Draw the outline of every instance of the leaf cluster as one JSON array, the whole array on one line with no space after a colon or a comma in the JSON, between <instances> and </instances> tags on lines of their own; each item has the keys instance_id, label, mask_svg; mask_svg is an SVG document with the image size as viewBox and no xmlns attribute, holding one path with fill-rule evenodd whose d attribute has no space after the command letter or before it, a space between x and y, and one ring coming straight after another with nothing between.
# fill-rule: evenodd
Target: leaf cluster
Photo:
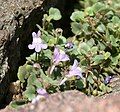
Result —
<instances>
[{"instance_id":1,"label":"leaf cluster","mask_svg":"<svg viewBox=\"0 0 120 112\"><path fill-rule=\"evenodd\" d=\"M104 83L107 76L119 75L120 73L120 21L120 17L117 12L112 6L108 4L104 4L103 2L98 2L87 6L82 10L75 10L70 17L71 21L71 31L75 34L71 37L64 37L62 33L64 31L60 28L54 29L54 24L53 26L52 21L56 21L62 18L61 14L59 10L55 8L50 8L48 14L43 15L43 22L42 27L38 25L37 26L41 32L41 38L47 43L48 47L47 49L41 50L41 52L32 54L26 58L26 63L22 66L19 67L18 74L18 78L21 82L21 86L24 91L22 96L29 101L32 101L36 97L37 93L37 89L42 88L46 89L48 93L53 93L59 91L64 91L70 89L76 89L81 91L88 95L99 96L112 91L110 85ZM62 79L65 77L69 70L75 59L77 59L79 63L79 67L83 70L82 71L83 78L73 77L68 79L63 85L59 85ZM55 67L51 75L49 70L53 67L53 62L54 48L56 47L64 51L69 57L71 61L65 62L61 62L57 65ZM70 48L65 45L70 42L74 45Z\"/></svg>"}]
</instances>

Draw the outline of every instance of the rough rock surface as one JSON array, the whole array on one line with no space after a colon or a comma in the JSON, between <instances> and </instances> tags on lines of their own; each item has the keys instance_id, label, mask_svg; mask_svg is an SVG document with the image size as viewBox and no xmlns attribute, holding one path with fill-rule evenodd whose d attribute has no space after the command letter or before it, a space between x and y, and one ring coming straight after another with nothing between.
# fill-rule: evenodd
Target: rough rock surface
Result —
<instances>
[{"instance_id":1,"label":"rough rock surface","mask_svg":"<svg viewBox=\"0 0 120 112\"><path fill-rule=\"evenodd\" d=\"M103 98L99 97L100 98L89 97L85 95L78 91L72 90L74 91L68 91L61 93L56 93L52 95L49 96L48 99L47 99L43 101L39 101L38 104L34 105L33 104L29 104L23 108L22 108L18 110L13 110L8 107L5 109L0 111L1 112L33 112L120 112L120 94L116 94L115 96L112 94L107 96Z\"/></svg>"}]
</instances>

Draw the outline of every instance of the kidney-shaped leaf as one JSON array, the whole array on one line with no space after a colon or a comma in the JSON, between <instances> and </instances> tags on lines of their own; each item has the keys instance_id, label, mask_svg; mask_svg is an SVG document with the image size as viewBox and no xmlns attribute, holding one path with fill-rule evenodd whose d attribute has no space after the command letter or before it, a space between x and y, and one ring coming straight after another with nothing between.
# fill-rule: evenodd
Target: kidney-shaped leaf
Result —
<instances>
[{"instance_id":1,"label":"kidney-shaped leaf","mask_svg":"<svg viewBox=\"0 0 120 112\"><path fill-rule=\"evenodd\" d=\"M61 19L61 15L60 11L56 8L52 8L54 7L50 8L49 12L49 16L54 20L60 20Z\"/></svg>"},{"instance_id":2,"label":"kidney-shaped leaf","mask_svg":"<svg viewBox=\"0 0 120 112\"><path fill-rule=\"evenodd\" d=\"M80 22L82 19L84 22L84 12L80 11L77 11L73 12L70 18L71 20L75 22L76 20L76 22Z\"/></svg>"}]
</instances>

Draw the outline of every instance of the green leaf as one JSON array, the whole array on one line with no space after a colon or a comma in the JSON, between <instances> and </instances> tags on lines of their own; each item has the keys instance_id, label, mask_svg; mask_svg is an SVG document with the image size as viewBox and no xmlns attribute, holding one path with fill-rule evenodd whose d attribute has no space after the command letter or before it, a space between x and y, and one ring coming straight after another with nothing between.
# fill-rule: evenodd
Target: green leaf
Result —
<instances>
[{"instance_id":1,"label":"green leaf","mask_svg":"<svg viewBox=\"0 0 120 112\"><path fill-rule=\"evenodd\" d=\"M51 17L51 19L56 20L60 20L62 16L61 15L60 11L56 8L51 7L49 10L49 17Z\"/></svg>"},{"instance_id":2,"label":"green leaf","mask_svg":"<svg viewBox=\"0 0 120 112\"><path fill-rule=\"evenodd\" d=\"M31 73L33 70L33 66L31 65L26 65L25 67L27 72Z\"/></svg>"},{"instance_id":3,"label":"green leaf","mask_svg":"<svg viewBox=\"0 0 120 112\"><path fill-rule=\"evenodd\" d=\"M79 35L83 32L81 31L82 29L82 25L81 24L76 22L72 22L71 24L72 32L77 35Z\"/></svg>"},{"instance_id":4,"label":"green leaf","mask_svg":"<svg viewBox=\"0 0 120 112\"><path fill-rule=\"evenodd\" d=\"M50 38L49 37L49 36L43 33L41 37L46 43L48 42Z\"/></svg>"},{"instance_id":5,"label":"green leaf","mask_svg":"<svg viewBox=\"0 0 120 112\"><path fill-rule=\"evenodd\" d=\"M118 16L113 16L112 19L113 24L119 24L120 22L120 20Z\"/></svg>"},{"instance_id":6,"label":"green leaf","mask_svg":"<svg viewBox=\"0 0 120 112\"><path fill-rule=\"evenodd\" d=\"M31 85L27 87L26 86L26 90L23 94L26 99L27 97L29 101L33 100L34 99L36 95L35 94L36 90L35 92L35 87Z\"/></svg>"},{"instance_id":7,"label":"green leaf","mask_svg":"<svg viewBox=\"0 0 120 112\"><path fill-rule=\"evenodd\" d=\"M54 46L57 42L57 38L51 38L48 43L48 46Z\"/></svg>"},{"instance_id":8,"label":"green leaf","mask_svg":"<svg viewBox=\"0 0 120 112\"><path fill-rule=\"evenodd\" d=\"M36 53L32 53L34 54L30 55L30 57L26 57L27 60L30 61L36 61Z\"/></svg>"},{"instance_id":9,"label":"green leaf","mask_svg":"<svg viewBox=\"0 0 120 112\"><path fill-rule=\"evenodd\" d=\"M25 65L19 67L17 75L19 80L24 83L25 81L25 77L27 73Z\"/></svg>"},{"instance_id":10,"label":"green leaf","mask_svg":"<svg viewBox=\"0 0 120 112\"><path fill-rule=\"evenodd\" d=\"M87 43L83 42L84 43L80 43L80 49L81 53L86 54L90 51L90 47Z\"/></svg>"},{"instance_id":11,"label":"green leaf","mask_svg":"<svg viewBox=\"0 0 120 112\"><path fill-rule=\"evenodd\" d=\"M101 91L102 90L105 94L107 92L106 87L104 83L101 83L99 87Z\"/></svg>"},{"instance_id":12,"label":"green leaf","mask_svg":"<svg viewBox=\"0 0 120 112\"><path fill-rule=\"evenodd\" d=\"M58 81L54 80L51 78L45 75L41 69L40 72L41 74L40 75L44 82L45 82L52 85L58 86Z\"/></svg>"},{"instance_id":13,"label":"green leaf","mask_svg":"<svg viewBox=\"0 0 120 112\"><path fill-rule=\"evenodd\" d=\"M108 18L111 18L114 14L114 12L112 11L110 11L105 14Z\"/></svg>"},{"instance_id":14,"label":"green leaf","mask_svg":"<svg viewBox=\"0 0 120 112\"><path fill-rule=\"evenodd\" d=\"M12 101L9 106L13 108L17 109L21 108L25 103L26 105L26 100L20 100L18 101Z\"/></svg>"},{"instance_id":15,"label":"green leaf","mask_svg":"<svg viewBox=\"0 0 120 112\"><path fill-rule=\"evenodd\" d=\"M91 74L89 74L87 78L87 80L90 84L94 84L94 81Z\"/></svg>"},{"instance_id":16,"label":"green leaf","mask_svg":"<svg viewBox=\"0 0 120 112\"><path fill-rule=\"evenodd\" d=\"M97 27L97 31L103 33L105 33L106 28L105 27L103 24L101 24Z\"/></svg>"},{"instance_id":17,"label":"green leaf","mask_svg":"<svg viewBox=\"0 0 120 112\"><path fill-rule=\"evenodd\" d=\"M93 59L94 63L93 64L95 65L100 63L104 60L104 56L102 55L96 55Z\"/></svg>"},{"instance_id":18,"label":"green leaf","mask_svg":"<svg viewBox=\"0 0 120 112\"><path fill-rule=\"evenodd\" d=\"M36 88L38 89L43 87L42 83L37 79L36 79L34 83L34 86L38 87Z\"/></svg>"},{"instance_id":19,"label":"green leaf","mask_svg":"<svg viewBox=\"0 0 120 112\"><path fill-rule=\"evenodd\" d=\"M93 47L94 44L95 46L95 42L93 38L91 38L91 39L87 41L87 44L90 46L88 47Z\"/></svg>"},{"instance_id":20,"label":"green leaf","mask_svg":"<svg viewBox=\"0 0 120 112\"><path fill-rule=\"evenodd\" d=\"M50 59L52 59L52 51L49 49L42 51L44 52L44 56Z\"/></svg>"},{"instance_id":21,"label":"green leaf","mask_svg":"<svg viewBox=\"0 0 120 112\"><path fill-rule=\"evenodd\" d=\"M98 50L98 47L97 46L93 46L90 51L93 53L91 54L96 54Z\"/></svg>"},{"instance_id":22,"label":"green leaf","mask_svg":"<svg viewBox=\"0 0 120 112\"><path fill-rule=\"evenodd\" d=\"M28 79L27 82L28 86L33 85L36 80L37 79L35 75L31 74Z\"/></svg>"},{"instance_id":23,"label":"green leaf","mask_svg":"<svg viewBox=\"0 0 120 112\"><path fill-rule=\"evenodd\" d=\"M41 82L39 81L37 77L33 74L29 76L27 86L33 85L37 87L37 88L41 88L42 86Z\"/></svg>"},{"instance_id":24,"label":"green leaf","mask_svg":"<svg viewBox=\"0 0 120 112\"><path fill-rule=\"evenodd\" d=\"M87 66L89 63L88 59L87 61L86 58L83 58L83 60L82 58L80 62L82 66Z\"/></svg>"},{"instance_id":25,"label":"green leaf","mask_svg":"<svg viewBox=\"0 0 120 112\"><path fill-rule=\"evenodd\" d=\"M105 4L101 3L102 2L98 2L96 3L92 6L94 13L96 13L105 8L106 7Z\"/></svg>"},{"instance_id":26,"label":"green leaf","mask_svg":"<svg viewBox=\"0 0 120 112\"><path fill-rule=\"evenodd\" d=\"M106 52L104 55L104 59L107 60L110 56L111 55L110 52Z\"/></svg>"},{"instance_id":27,"label":"green leaf","mask_svg":"<svg viewBox=\"0 0 120 112\"><path fill-rule=\"evenodd\" d=\"M103 43L99 42L98 41L98 46L101 51L104 50L105 50L106 47Z\"/></svg>"},{"instance_id":28,"label":"green leaf","mask_svg":"<svg viewBox=\"0 0 120 112\"><path fill-rule=\"evenodd\" d=\"M107 93L108 93L112 92L112 88L107 86L106 85L106 89Z\"/></svg>"},{"instance_id":29,"label":"green leaf","mask_svg":"<svg viewBox=\"0 0 120 112\"><path fill-rule=\"evenodd\" d=\"M67 41L65 37L63 36L59 36L59 39L58 44L65 44Z\"/></svg>"},{"instance_id":30,"label":"green leaf","mask_svg":"<svg viewBox=\"0 0 120 112\"><path fill-rule=\"evenodd\" d=\"M93 16L94 15L94 11L92 7L87 7L85 10L86 14L90 16Z\"/></svg>"},{"instance_id":31,"label":"green leaf","mask_svg":"<svg viewBox=\"0 0 120 112\"><path fill-rule=\"evenodd\" d=\"M84 21L85 20L84 16L84 12L80 11L77 11L73 12L70 18L72 21L76 22L80 22L81 20Z\"/></svg>"},{"instance_id":32,"label":"green leaf","mask_svg":"<svg viewBox=\"0 0 120 112\"><path fill-rule=\"evenodd\" d=\"M75 84L76 85L78 89L83 89L84 87L84 85L82 81L81 80L77 80Z\"/></svg>"},{"instance_id":33,"label":"green leaf","mask_svg":"<svg viewBox=\"0 0 120 112\"><path fill-rule=\"evenodd\" d=\"M89 35L90 34L89 29L89 24L87 23L83 23L82 26L82 31L87 35Z\"/></svg>"},{"instance_id":34,"label":"green leaf","mask_svg":"<svg viewBox=\"0 0 120 112\"><path fill-rule=\"evenodd\" d=\"M107 24L107 27L111 30L115 32L117 30L114 28L114 24L110 22L110 23Z\"/></svg>"},{"instance_id":35,"label":"green leaf","mask_svg":"<svg viewBox=\"0 0 120 112\"><path fill-rule=\"evenodd\" d=\"M110 35L110 40L112 45L116 47L116 46L120 46L117 44L117 38L116 38L112 35Z\"/></svg>"},{"instance_id":36,"label":"green leaf","mask_svg":"<svg viewBox=\"0 0 120 112\"><path fill-rule=\"evenodd\" d=\"M99 95L98 94L98 92L95 88L95 90L93 90L92 94L95 96Z\"/></svg>"},{"instance_id":37,"label":"green leaf","mask_svg":"<svg viewBox=\"0 0 120 112\"><path fill-rule=\"evenodd\" d=\"M112 62L112 65L117 65L119 63L120 57L120 52L119 55L116 56L111 58Z\"/></svg>"}]
</instances>

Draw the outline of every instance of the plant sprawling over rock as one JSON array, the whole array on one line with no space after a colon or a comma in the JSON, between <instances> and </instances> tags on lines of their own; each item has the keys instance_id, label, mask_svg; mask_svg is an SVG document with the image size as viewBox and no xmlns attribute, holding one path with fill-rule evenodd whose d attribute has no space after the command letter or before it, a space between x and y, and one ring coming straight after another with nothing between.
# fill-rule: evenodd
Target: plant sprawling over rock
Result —
<instances>
[{"instance_id":1,"label":"plant sprawling over rock","mask_svg":"<svg viewBox=\"0 0 120 112\"><path fill-rule=\"evenodd\" d=\"M120 73L120 25L120 17L116 10L110 5L101 2L97 2L90 6L85 7L82 11L77 9L74 11L70 17L71 21L71 31L73 32L73 36L67 38L63 36L63 29L59 28L54 29L54 26L51 21L55 21L60 20L62 16L59 10L55 8L50 8L48 14L44 14L42 22L42 27L38 25L39 30L37 33L33 32L32 35L33 39L32 44L29 44L28 47L31 50L35 50L35 52L26 58L26 63L22 66L19 67L18 74L18 78L21 83L21 88L23 91L22 95L25 101L32 101L34 104L40 97L47 97L49 93L54 93L58 91L63 91L72 89L76 89L81 91L88 95L98 96L113 91L109 85L110 80L112 76Z\"/></svg>"}]
</instances>

